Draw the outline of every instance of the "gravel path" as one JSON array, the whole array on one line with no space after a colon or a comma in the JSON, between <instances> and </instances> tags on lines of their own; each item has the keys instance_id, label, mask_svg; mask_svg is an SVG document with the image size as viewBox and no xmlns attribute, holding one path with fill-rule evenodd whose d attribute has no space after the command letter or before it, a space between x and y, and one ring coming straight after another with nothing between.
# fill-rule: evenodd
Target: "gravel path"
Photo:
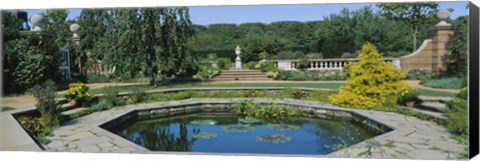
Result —
<instances>
[{"instance_id":1,"label":"gravel path","mask_svg":"<svg viewBox=\"0 0 480 161\"><path fill-rule=\"evenodd\" d=\"M35 98L31 95L22 95L24 96L19 96L3 98L1 100L1 106L5 106L16 107L16 108L24 106L29 104L33 104L36 102ZM96 89L105 87L110 86L125 86L138 85L147 84L145 83L95 83L93 84L87 84L87 86L91 89ZM60 93L65 93L65 89L64 91L58 91L57 94Z\"/></svg>"}]
</instances>

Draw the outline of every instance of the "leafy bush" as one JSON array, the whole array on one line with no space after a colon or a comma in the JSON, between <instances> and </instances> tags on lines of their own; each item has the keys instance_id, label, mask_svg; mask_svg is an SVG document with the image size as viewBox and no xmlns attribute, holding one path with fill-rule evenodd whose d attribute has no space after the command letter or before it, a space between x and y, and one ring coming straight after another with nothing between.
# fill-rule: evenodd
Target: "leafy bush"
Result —
<instances>
[{"instance_id":1,"label":"leafy bush","mask_svg":"<svg viewBox=\"0 0 480 161\"><path fill-rule=\"evenodd\" d=\"M59 64L58 46L56 49L53 43L41 43L45 41L38 35L33 35L27 36L25 35L21 37L17 37L13 40L8 41L5 39L3 43L2 60L3 73L2 78L5 85L2 88L4 94L12 94L23 93L40 82L46 81L47 79L60 78L58 70ZM18 25L15 31L18 32Z\"/></svg>"},{"instance_id":2,"label":"leafy bush","mask_svg":"<svg viewBox=\"0 0 480 161\"><path fill-rule=\"evenodd\" d=\"M113 107L113 104L109 101L108 101L105 99L101 99L100 101L92 105L91 109L95 111L103 111L109 109Z\"/></svg>"},{"instance_id":3,"label":"leafy bush","mask_svg":"<svg viewBox=\"0 0 480 161\"><path fill-rule=\"evenodd\" d=\"M305 55L304 54L302 51L293 51L295 52L289 51L283 51L281 52L280 52L273 58L278 59L296 59L300 58Z\"/></svg>"},{"instance_id":4,"label":"leafy bush","mask_svg":"<svg viewBox=\"0 0 480 161\"><path fill-rule=\"evenodd\" d=\"M147 99L147 94L141 91L141 90L136 89L134 90L128 95L128 99L127 103L129 104L133 104L142 102Z\"/></svg>"},{"instance_id":5,"label":"leafy bush","mask_svg":"<svg viewBox=\"0 0 480 161\"><path fill-rule=\"evenodd\" d=\"M248 69L252 70L256 70L255 66L259 63L257 62L251 61L253 62L249 62L242 65L242 67Z\"/></svg>"},{"instance_id":6,"label":"leafy bush","mask_svg":"<svg viewBox=\"0 0 480 161\"><path fill-rule=\"evenodd\" d=\"M255 90L246 90L248 91L244 91L242 94L242 97L252 98L255 97L259 97L261 93L262 92Z\"/></svg>"},{"instance_id":7,"label":"leafy bush","mask_svg":"<svg viewBox=\"0 0 480 161\"><path fill-rule=\"evenodd\" d=\"M65 97L69 100L74 100L78 103L83 105L81 106L87 106L87 105L92 98L92 95L88 92L89 88L85 84L81 83L71 83L70 85L69 83L69 88L66 92Z\"/></svg>"},{"instance_id":8,"label":"leafy bush","mask_svg":"<svg viewBox=\"0 0 480 161\"><path fill-rule=\"evenodd\" d=\"M34 97L35 97L37 102L36 105L37 110L40 112L41 116L41 121L39 122L45 123L46 128L47 127L53 127L58 125L59 123L58 117L59 113L58 107L58 103L55 99L55 95L56 87L54 82L52 81L46 81L42 86L38 85L37 85L32 89L32 93Z\"/></svg>"},{"instance_id":9,"label":"leafy bush","mask_svg":"<svg viewBox=\"0 0 480 161\"><path fill-rule=\"evenodd\" d=\"M447 103L447 107L450 109L447 112L448 118L447 129L451 132L455 134L463 136L467 136L468 134L468 103L466 98L467 94L467 90L465 87L453 100Z\"/></svg>"},{"instance_id":10,"label":"leafy bush","mask_svg":"<svg viewBox=\"0 0 480 161\"><path fill-rule=\"evenodd\" d=\"M279 80L294 80L298 81L311 80L346 80L346 75L342 73L338 73L336 72L333 74L328 74L324 73L318 74L305 72L293 71L279 71L278 76L274 79Z\"/></svg>"},{"instance_id":11,"label":"leafy bush","mask_svg":"<svg viewBox=\"0 0 480 161\"><path fill-rule=\"evenodd\" d=\"M288 80L303 81L309 80L309 76L300 72L293 72L291 78Z\"/></svg>"},{"instance_id":12,"label":"leafy bush","mask_svg":"<svg viewBox=\"0 0 480 161\"><path fill-rule=\"evenodd\" d=\"M40 123L40 118L36 117L24 116L22 116L18 118L18 121L20 124L30 135L35 136L42 132L43 127L42 126Z\"/></svg>"},{"instance_id":13,"label":"leafy bush","mask_svg":"<svg viewBox=\"0 0 480 161\"><path fill-rule=\"evenodd\" d=\"M207 80L213 78L215 76L220 74L221 72L220 68L216 67L212 67L211 65L205 65L201 67L200 68L199 72L195 75L192 77L202 80Z\"/></svg>"},{"instance_id":14,"label":"leafy bush","mask_svg":"<svg viewBox=\"0 0 480 161\"><path fill-rule=\"evenodd\" d=\"M225 70L227 70L231 68L233 64L229 58L219 58L217 61L217 65L220 69Z\"/></svg>"},{"instance_id":15,"label":"leafy bush","mask_svg":"<svg viewBox=\"0 0 480 161\"><path fill-rule=\"evenodd\" d=\"M42 144L47 144L51 141L47 139L45 137L49 135L52 131L53 130L53 126L48 125L49 123L45 120L41 118L38 117L22 116L18 118L18 121L23 128L24 128L27 133L33 137Z\"/></svg>"},{"instance_id":16,"label":"leafy bush","mask_svg":"<svg viewBox=\"0 0 480 161\"><path fill-rule=\"evenodd\" d=\"M265 52L262 52L259 54L259 58L262 59L267 59L268 58L270 54L269 54Z\"/></svg>"},{"instance_id":17,"label":"leafy bush","mask_svg":"<svg viewBox=\"0 0 480 161\"><path fill-rule=\"evenodd\" d=\"M274 79L278 77L279 73L279 71L268 71L267 73L267 77L271 78L275 78Z\"/></svg>"},{"instance_id":18,"label":"leafy bush","mask_svg":"<svg viewBox=\"0 0 480 161\"><path fill-rule=\"evenodd\" d=\"M296 67L298 69L302 71L303 71L310 67L310 63L307 57L303 56L305 57L303 57L297 62Z\"/></svg>"},{"instance_id":19,"label":"leafy bush","mask_svg":"<svg viewBox=\"0 0 480 161\"><path fill-rule=\"evenodd\" d=\"M413 70L415 71L408 71L406 78L408 80L419 80L424 81L432 79L439 79L440 77L440 75L436 73L425 71L417 70Z\"/></svg>"},{"instance_id":20,"label":"leafy bush","mask_svg":"<svg viewBox=\"0 0 480 161\"><path fill-rule=\"evenodd\" d=\"M282 70L280 71L279 72L279 73L276 79L277 80L288 80L291 76L292 75L291 72Z\"/></svg>"},{"instance_id":21,"label":"leafy bush","mask_svg":"<svg viewBox=\"0 0 480 161\"><path fill-rule=\"evenodd\" d=\"M450 78L432 79L422 81L422 84L425 86L435 88L454 89L459 89L466 86L466 78L464 77L452 77Z\"/></svg>"},{"instance_id":22,"label":"leafy bush","mask_svg":"<svg viewBox=\"0 0 480 161\"><path fill-rule=\"evenodd\" d=\"M104 96L103 94L103 96L99 98L99 103L103 101L105 101L106 106L107 105L111 105L111 107L120 106L122 106L126 104L126 100L118 96L119 92L116 89L112 88L107 88L109 87L103 89Z\"/></svg>"},{"instance_id":23,"label":"leafy bush","mask_svg":"<svg viewBox=\"0 0 480 161\"><path fill-rule=\"evenodd\" d=\"M279 70L275 64L271 62L262 62L260 63L259 64L260 69L262 72L277 71Z\"/></svg>"},{"instance_id":24,"label":"leafy bush","mask_svg":"<svg viewBox=\"0 0 480 161\"><path fill-rule=\"evenodd\" d=\"M362 47L362 51L359 55L360 61L346 66L345 70L348 75L347 84L341 87L339 93L331 96L329 98L330 103L344 107L361 108L382 108L387 107L391 104L388 102L397 102L397 94L410 88L406 83L402 81L405 77L405 73L402 71L379 59L382 57L371 43L367 43Z\"/></svg>"},{"instance_id":25,"label":"leafy bush","mask_svg":"<svg viewBox=\"0 0 480 161\"><path fill-rule=\"evenodd\" d=\"M167 96L168 99L173 100L180 100L192 98L195 94L195 92L193 91L185 91L183 92L173 93Z\"/></svg>"}]
</instances>

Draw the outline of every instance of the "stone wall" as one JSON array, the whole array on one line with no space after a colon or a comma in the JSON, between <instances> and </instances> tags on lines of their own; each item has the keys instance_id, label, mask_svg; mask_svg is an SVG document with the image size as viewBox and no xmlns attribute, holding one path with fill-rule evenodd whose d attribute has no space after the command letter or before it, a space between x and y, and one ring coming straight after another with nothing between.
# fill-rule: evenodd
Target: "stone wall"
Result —
<instances>
[{"instance_id":1,"label":"stone wall","mask_svg":"<svg viewBox=\"0 0 480 161\"><path fill-rule=\"evenodd\" d=\"M446 65L450 52L447 47L447 44L452 37L453 39L454 29L452 26L435 26L427 30L427 38L418 49L414 52L408 55L404 56L400 58L401 64L402 69L409 70L418 70L436 72L442 72L446 70Z\"/></svg>"}]
</instances>

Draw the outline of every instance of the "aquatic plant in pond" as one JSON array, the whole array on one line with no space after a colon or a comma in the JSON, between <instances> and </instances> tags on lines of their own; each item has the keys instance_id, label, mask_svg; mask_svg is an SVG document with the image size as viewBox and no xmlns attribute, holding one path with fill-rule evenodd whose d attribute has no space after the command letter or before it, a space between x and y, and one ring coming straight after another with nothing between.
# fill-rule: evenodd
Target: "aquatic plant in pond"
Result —
<instances>
[{"instance_id":1,"label":"aquatic plant in pond","mask_svg":"<svg viewBox=\"0 0 480 161\"><path fill-rule=\"evenodd\" d=\"M299 130L300 128L300 126L285 124L268 124L267 127L271 129L280 131L295 130Z\"/></svg>"},{"instance_id":2,"label":"aquatic plant in pond","mask_svg":"<svg viewBox=\"0 0 480 161\"><path fill-rule=\"evenodd\" d=\"M193 138L209 139L212 138L218 137L218 134L209 132L202 132L194 134L193 133Z\"/></svg>"},{"instance_id":3,"label":"aquatic plant in pond","mask_svg":"<svg viewBox=\"0 0 480 161\"><path fill-rule=\"evenodd\" d=\"M195 125L214 125L218 122L214 120L194 120L190 122L190 124Z\"/></svg>"},{"instance_id":4,"label":"aquatic plant in pond","mask_svg":"<svg viewBox=\"0 0 480 161\"><path fill-rule=\"evenodd\" d=\"M226 125L228 126L223 126L224 131L227 132L253 132L255 128L255 127L248 125Z\"/></svg>"},{"instance_id":5,"label":"aquatic plant in pond","mask_svg":"<svg viewBox=\"0 0 480 161\"><path fill-rule=\"evenodd\" d=\"M256 140L260 142L265 142L278 144L279 143L285 143L291 141L291 137L285 136L287 135L279 134L264 134L266 135L261 135L256 137Z\"/></svg>"},{"instance_id":6,"label":"aquatic plant in pond","mask_svg":"<svg viewBox=\"0 0 480 161\"><path fill-rule=\"evenodd\" d=\"M260 123L261 121L261 120L251 117L246 117L244 118L240 118L238 121L241 123L247 124L251 124Z\"/></svg>"}]
</instances>

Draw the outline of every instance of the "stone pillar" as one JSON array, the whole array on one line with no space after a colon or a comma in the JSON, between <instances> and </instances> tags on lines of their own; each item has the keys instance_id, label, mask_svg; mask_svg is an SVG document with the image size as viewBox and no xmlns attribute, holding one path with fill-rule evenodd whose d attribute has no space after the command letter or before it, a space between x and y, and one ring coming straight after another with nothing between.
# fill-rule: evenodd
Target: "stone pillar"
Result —
<instances>
[{"instance_id":1,"label":"stone pillar","mask_svg":"<svg viewBox=\"0 0 480 161\"><path fill-rule=\"evenodd\" d=\"M235 49L235 53L237 57L236 56L235 63L235 69L242 69L242 65L240 56L241 50L239 46L237 44L237 47Z\"/></svg>"},{"instance_id":2,"label":"stone pillar","mask_svg":"<svg viewBox=\"0 0 480 161\"><path fill-rule=\"evenodd\" d=\"M436 25L427 30L427 36L431 38L432 42L432 61L431 59L432 67L432 71L435 72L442 72L446 70L446 65L448 57L449 56L451 52L447 49L447 44L452 37L453 39L454 30L455 30L453 26L445 21L450 15L448 11L446 10L441 10L437 13L437 17L442 21Z\"/></svg>"}]
</instances>

